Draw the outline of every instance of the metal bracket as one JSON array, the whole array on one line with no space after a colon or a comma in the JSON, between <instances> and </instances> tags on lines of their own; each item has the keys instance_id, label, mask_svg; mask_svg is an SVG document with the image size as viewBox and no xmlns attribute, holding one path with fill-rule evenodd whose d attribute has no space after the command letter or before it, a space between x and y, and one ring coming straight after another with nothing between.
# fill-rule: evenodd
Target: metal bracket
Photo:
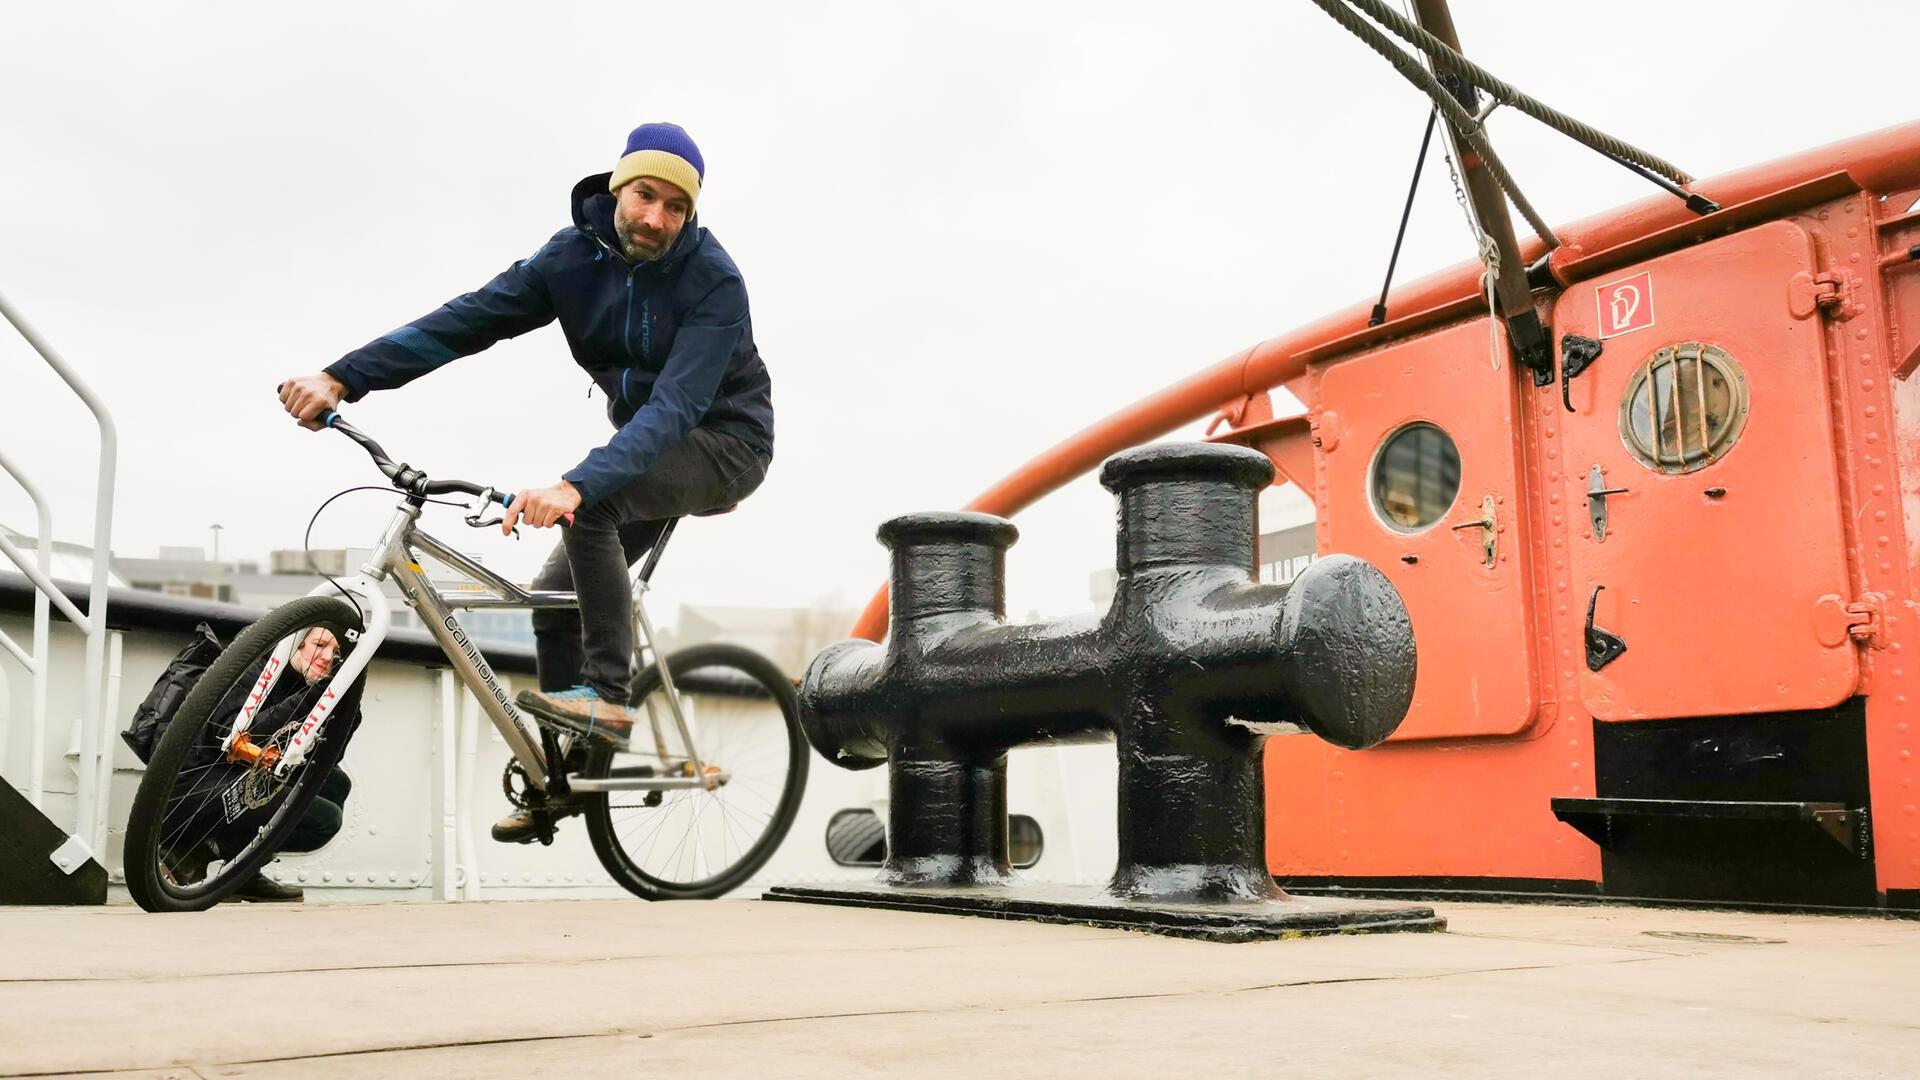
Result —
<instances>
[{"instance_id":1,"label":"metal bracket","mask_svg":"<svg viewBox=\"0 0 1920 1080\"><path fill-rule=\"evenodd\" d=\"M1868 811L1864 806L1857 810L1826 804L1808 804L1807 817L1819 828L1860 860L1870 862L1872 851Z\"/></svg>"},{"instance_id":2,"label":"metal bracket","mask_svg":"<svg viewBox=\"0 0 1920 1080\"><path fill-rule=\"evenodd\" d=\"M1483 529L1482 542L1485 567L1492 568L1496 563L1496 545L1497 529L1496 504L1493 495L1487 495L1482 502L1482 518L1476 521L1459 524L1451 527L1452 532L1477 527Z\"/></svg>"},{"instance_id":3,"label":"metal bracket","mask_svg":"<svg viewBox=\"0 0 1920 1080\"><path fill-rule=\"evenodd\" d=\"M76 833L68 837L66 841L49 855L49 860L63 873L71 875L83 867L94 858L92 851L86 842Z\"/></svg>"},{"instance_id":4,"label":"metal bracket","mask_svg":"<svg viewBox=\"0 0 1920 1080\"><path fill-rule=\"evenodd\" d=\"M1554 380L1551 334L1532 307L1512 314L1503 313L1507 324L1510 342L1520 362L1532 372L1534 385L1538 387L1550 386Z\"/></svg>"},{"instance_id":5,"label":"metal bracket","mask_svg":"<svg viewBox=\"0 0 1920 1080\"><path fill-rule=\"evenodd\" d=\"M1630 489L1622 488L1613 489L1604 487L1604 480L1601 467L1597 464L1590 469L1587 494L1589 514L1595 543L1605 542L1608 520L1606 498L1610 495L1626 493Z\"/></svg>"},{"instance_id":6,"label":"metal bracket","mask_svg":"<svg viewBox=\"0 0 1920 1080\"><path fill-rule=\"evenodd\" d=\"M1623 639L1610 632L1595 626L1594 619L1598 594L1605 586L1595 586L1590 597L1584 632L1587 665L1592 672L1599 672L1628 649Z\"/></svg>"},{"instance_id":7,"label":"metal bracket","mask_svg":"<svg viewBox=\"0 0 1920 1080\"><path fill-rule=\"evenodd\" d=\"M1599 358L1603 350L1602 341L1570 334L1563 336L1561 344L1562 352L1561 384L1563 406L1567 412L1574 412L1569 396L1570 382Z\"/></svg>"}]
</instances>

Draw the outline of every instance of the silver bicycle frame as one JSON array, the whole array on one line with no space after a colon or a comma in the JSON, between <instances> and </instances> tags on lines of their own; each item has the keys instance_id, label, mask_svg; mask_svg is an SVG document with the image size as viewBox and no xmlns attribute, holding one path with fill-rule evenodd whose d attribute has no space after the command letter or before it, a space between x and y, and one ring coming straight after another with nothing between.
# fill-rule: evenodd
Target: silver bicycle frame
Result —
<instances>
[{"instance_id":1,"label":"silver bicycle frame","mask_svg":"<svg viewBox=\"0 0 1920 1080\"><path fill-rule=\"evenodd\" d=\"M337 700L363 675L391 626L391 605L379 582L391 575L446 657L460 681L474 694L532 783L542 791L548 788L550 776L544 752L477 645L467 636L452 612L456 609L576 608L575 593L526 591L414 527L422 510L402 500L360 575L339 579L338 586L354 595L368 616L352 654L335 674L332 686L302 724L275 767L282 776L302 761ZM670 674L655 644L653 629L642 602L647 583L636 579L633 600L636 638L658 664L671 718L687 751L690 775L569 780L570 789L580 792L713 788L731 779L723 772L707 773ZM291 637L279 643L226 739L226 746L249 727L255 710L285 671L297 642ZM489 594L448 598L434 588L413 553L417 548L478 581ZM309 596L335 595L339 590L331 583L316 586ZM656 725L655 742L665 764L665 745Z\"/></svg>"}]
</instances>

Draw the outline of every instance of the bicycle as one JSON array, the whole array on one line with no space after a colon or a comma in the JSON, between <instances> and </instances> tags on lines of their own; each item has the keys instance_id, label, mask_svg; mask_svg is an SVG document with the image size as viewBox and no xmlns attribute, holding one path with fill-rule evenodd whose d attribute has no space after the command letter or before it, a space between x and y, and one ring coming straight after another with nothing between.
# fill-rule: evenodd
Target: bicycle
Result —
<instances>
[{"instance_id":1,"label":"bicycle","mask_svg":"<svg viewBox=\"0 0 1920 1080\"><path fill-rule=\"evenodd\" d=\"M794 683L763 655L732 644L700 644L661 658L643 598L677 519L667 521L632 581L636 656L645 663L634 680L631 703L646 716L625 750L576 740L527 722L453 612L458 609L561 608L577 606L574 593L524 591L416 527L432 495L466 494L483 500L466 524L492 528L485 508L510 504L511 494L464 480L439 480L391 459L377 443L330 411L322 424L358 442L402 497L361 573L318 585L308 596L277 607L238 635L194 685L156 746L132 806L124 849L125 881L135 901L147 911L200 911L224 900L280 851L340 759L355 726L364 673L391 627L391 605L379 582L390 576L513 753L502 782L510 802L532 813L539 841L551 844L560 802L580 802L595 853L615 882L644 899L709 899L734 889L766 863L792 824L806 783L809 749L800 729ZM482 589L449 597L434 589L415 553L427 553L478 582Z\"/></svg>"}]
</instances>

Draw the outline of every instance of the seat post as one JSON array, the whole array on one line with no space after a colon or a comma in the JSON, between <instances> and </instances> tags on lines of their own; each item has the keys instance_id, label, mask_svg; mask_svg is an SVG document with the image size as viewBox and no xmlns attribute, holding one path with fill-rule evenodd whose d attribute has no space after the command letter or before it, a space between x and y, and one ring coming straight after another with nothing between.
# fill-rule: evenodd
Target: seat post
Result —
<instances>
[{"instance_id":1,"label":"seat post","mask_svg":"<svg viewBox=\"0 0 1920 1080\"><path fill-rule=\"evenodd\" d=\"M668 541L680 519L676 517L666 521L662 527L660 534L652 546L641 567L638 579L643 585L648 584Z\"/></svg>"}]
</instances>

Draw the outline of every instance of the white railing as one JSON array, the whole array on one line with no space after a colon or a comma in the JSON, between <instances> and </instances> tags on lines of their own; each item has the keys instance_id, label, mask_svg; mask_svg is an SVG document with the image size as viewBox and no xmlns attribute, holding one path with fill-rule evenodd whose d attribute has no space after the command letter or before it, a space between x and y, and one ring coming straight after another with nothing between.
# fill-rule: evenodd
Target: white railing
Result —
<instances>
[{"instance_id":1,"label":"white railing","mask_svg":"<svg viewBox=\"0 0 1920 1080\"><path fill-rule=\"evenodd\" d=\"M32 677L31 722L29 741L28 798L36 808L43 808L47 684L49 673L50 594L43 588L36 588L31 654L0 631L0 644L19 661ZM39 489L0 451L0 468L15 479L33 502L36 513L36 568L41 578L50 579L52 534L50 510ZM7 760L8 742L7 733L0 729L0 764Z\"/></svg>"},{"instance_id":2,"label":"white railing","mask_svg":"<svg viewBox=\"0 0 1920 1080\"><path fill-rule=\"evenodd\" d=\"M83 708L80 718L75 824L70 842L54 855L59 863L75 867L104 848L113 755L112 733L117 727L110 710L117 703L118 679L109 689L106 676L109 645L106 618L115 468L117 460L117 429L106 406L1 294L0 313L93 413L99 430L98 471L88 610L83 616L50 577L51 519L44 500L11 463L0 462L35 501L38 518L37 558L30 562L16 546L0 535L0 552L6 555L49 601L79 628L86 637ZM44 789L44 686L49 660L47 630L49 614L46 605L36 602L34 649L30 658L11 638L5 638L5 649L28 666L36 681L33 751L29 784L36 806Z\"/></svg>"}]
</instances>

